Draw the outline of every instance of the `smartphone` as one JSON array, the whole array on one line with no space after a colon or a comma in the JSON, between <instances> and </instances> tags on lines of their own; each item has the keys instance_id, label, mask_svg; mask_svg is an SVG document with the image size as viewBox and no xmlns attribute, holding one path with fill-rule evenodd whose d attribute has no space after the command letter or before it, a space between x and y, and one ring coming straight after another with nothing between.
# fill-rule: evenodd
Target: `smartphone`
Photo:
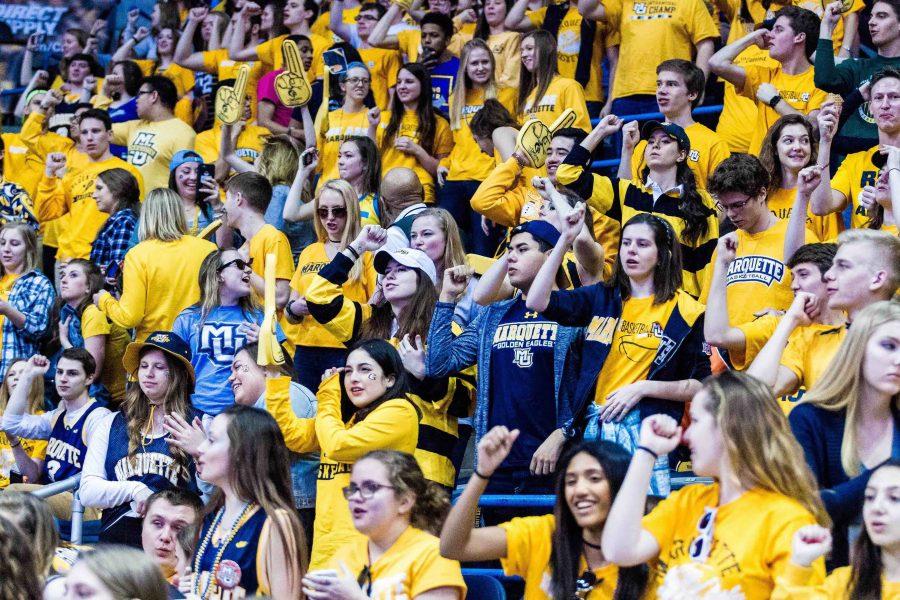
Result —
<instances>
[{"instance_id":1,"label":"smartphone","mask_svg":"<svg viewBox=\"0 0 900 600\"><path fill-rule=\"evenodd\" d=\"M210 164L202 164L198 166L197 173L197 177L196 188L198 191L201 190L203 184L203 180L208 178L213 180L215 176L215 169L214 165Z\"/></svg>"},{"instance_id":2,"label":"smartphone","mask_svg":"<svg viewBox=\"0 0 900 600\"><path fill-rule=\"evenodd\" d=\"M309 166L317 155L317 151L314 151L307 154L304 154L302 158L303 166Z\"/></svg>"}]
</instances>

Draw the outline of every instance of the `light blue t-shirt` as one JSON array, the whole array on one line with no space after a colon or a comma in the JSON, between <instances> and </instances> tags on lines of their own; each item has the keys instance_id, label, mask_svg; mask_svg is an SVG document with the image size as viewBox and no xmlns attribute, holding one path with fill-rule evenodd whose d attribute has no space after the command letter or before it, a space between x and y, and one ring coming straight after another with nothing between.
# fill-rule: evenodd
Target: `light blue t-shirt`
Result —
<instances>
[{"instance_id":1,"label":"light blue t-shirt","mask_svg":"<svg viewBox=\"0 0 900 600\"><path fill-rule=\"evenodd\" d=\"M177 317L173 326L173 331L189 343L192 354L191 361L195 371L196 379L195 389L191 399L195 408L208 414L215 416L234 403L234 396L228 381L234 356L246 345L246 338L239 328L242 323L251 322L261 325L263 318L263 312L258 310L248 315L238 306L221 306L214 308L201 324L201 312L199 306L195 305L186 309ZM280 327L276 325L278 341L284 341L285 336Z\"/></svg>"}]
</instances>

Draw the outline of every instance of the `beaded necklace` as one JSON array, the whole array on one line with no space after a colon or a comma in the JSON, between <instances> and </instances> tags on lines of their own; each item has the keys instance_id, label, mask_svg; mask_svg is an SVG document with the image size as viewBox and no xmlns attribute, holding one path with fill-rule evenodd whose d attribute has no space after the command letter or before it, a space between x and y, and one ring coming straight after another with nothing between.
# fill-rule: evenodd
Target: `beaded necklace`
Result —
<instances>
[{"instance_id":1,"label":"beaded necklace","mask_svg":"<svg viewBox=\"0 0 900 600\"><path fill-rule=\"evenodd\" d=\"M234 521L228 534L217 551L207 582L202 593L199 590L201 574L200 569L200 562L224 515L225 507L220 508L216 515L196 554L193 570L195 574L192 593L205 600L209 592L212 581L215 577L223 555L227 547L247 519L251 508L257 505L247 502L241 512Z\"/></svg>"}]
</instances>

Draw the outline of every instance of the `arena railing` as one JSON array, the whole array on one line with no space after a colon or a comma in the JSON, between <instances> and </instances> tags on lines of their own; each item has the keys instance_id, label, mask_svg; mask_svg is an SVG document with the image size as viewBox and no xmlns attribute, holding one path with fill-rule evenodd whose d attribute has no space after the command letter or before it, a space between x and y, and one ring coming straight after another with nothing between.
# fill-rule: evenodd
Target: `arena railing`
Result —
<instances>
[{"instance_id":1,"label":"arena railing","mask_svg":"<svg viewBox=\"0 0 900 600\"><path fill-rule=\"evenodd\" d=\"M71 525L70 537L69 541L74 545L78 545L82 543L83 531L84 507L80 500L78 489L82 475L80 473L67 479L43 486L30 492L38 498L45 499L62 493L69 492L73 493Z\"/></svg>"}]
</instances>

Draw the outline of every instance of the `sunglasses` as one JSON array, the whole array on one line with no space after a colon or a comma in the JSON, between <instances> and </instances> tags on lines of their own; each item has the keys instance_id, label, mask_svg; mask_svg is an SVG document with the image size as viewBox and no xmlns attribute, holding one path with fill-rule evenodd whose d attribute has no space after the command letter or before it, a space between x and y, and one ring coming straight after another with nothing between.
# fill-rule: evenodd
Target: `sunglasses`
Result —
<instances>
[{"instance_id":1,"label":"sunglasses","mask_svg":"<svg viewBox=\"0 0 900 600\"><path fill-rule=\"evenodd\" d=\"M335 208L321 208L317 209L317 213L319 218L323 220L329 218L329 215L335 218L341 218L346 217L347 213L346 207L337 207Z\"/></svg>"},{"instance_id":2,"label":"sunglasses","mask_svg":"<svg viewBox=\"0 0 900 600\"><path fill-rule=\"evenodd\" d=\"M246 261L242 258L238 258L227 262L217 267L217 272L220 272L228 268L229 266L234 265L241 271L252 267L253 262L252 258Z\"/></svg>"},{"instance_id":3,"label":"sunglasses","mask_svg":"<svg viewBox=\"0 0 900 600\"><path fill-rule=\"evenodd\" d=\"M598 585L602 583L602 579L598 580L597 576L592 572L587 570L575 581L575 593L573 597L575 600L587 598L591 591Z\"/></svg>"},{"instance_id":4,"label":"sunglasses","mask_svg":"<svg viewBox=\"0 0 900 600\"><path fill-rule=\"evenodd\" d=\"M689 554L692 560L699 562L705 562L709 557L712 549L714 524L717 508L715 507L706 507L705 511L699 520L697 524L698 534L691 543L689 549Z\"/></svg>"}]
</instances>

